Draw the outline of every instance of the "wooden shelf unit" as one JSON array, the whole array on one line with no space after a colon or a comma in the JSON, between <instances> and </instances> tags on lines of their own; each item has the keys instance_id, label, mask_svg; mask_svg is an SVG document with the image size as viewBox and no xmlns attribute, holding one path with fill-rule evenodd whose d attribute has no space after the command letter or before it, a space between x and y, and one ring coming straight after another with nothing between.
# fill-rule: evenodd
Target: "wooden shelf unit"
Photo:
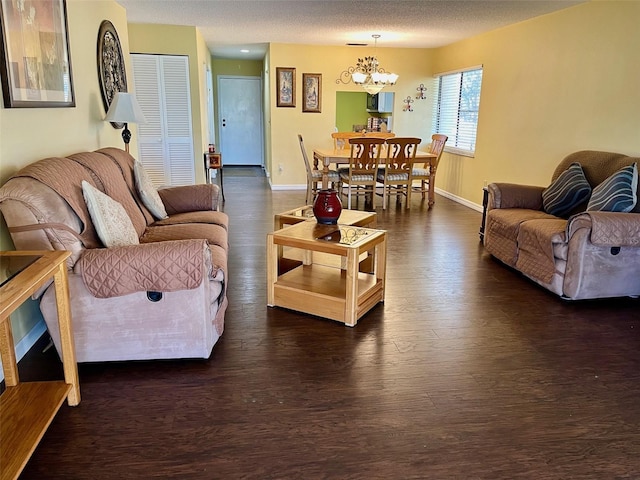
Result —
<instances>
[{"instance_id":1,"label":"wooden shelf unit","mask_svg":"<svg viewBox=\"0 0 640 480\"><path fill-rule=\"evenodd\" d=\"M34 256L36 260L0 287L0 354L2 359L6 388L0 397L0 480L17 479L65 399L71 407L80 403L80 392L70 312L66 264L66 260L71 254L66 251L37 251L35 252L0 252L0 256L4 258ZM65 381L61 381L20 383L18 373L10 316L24 301L52 278L54 282L61 338L62 355Z\"/></svg>"}]
</instances>

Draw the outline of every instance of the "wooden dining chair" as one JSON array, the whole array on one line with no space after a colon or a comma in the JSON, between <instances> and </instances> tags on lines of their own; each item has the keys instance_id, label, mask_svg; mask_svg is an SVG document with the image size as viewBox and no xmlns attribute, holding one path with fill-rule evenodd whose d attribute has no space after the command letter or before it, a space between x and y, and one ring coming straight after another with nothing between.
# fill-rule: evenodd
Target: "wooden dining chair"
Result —
<instances>
[{"instance_id":1,"label":"wooden dining chair","mask_svg":"<svg viewBox=\"0 0 640 480\"><path fill-rule=\"evenodd\" d=\"M395 192L397 201L400 201L402 196L406 196L406 209L410 208L412 185L412 169L416 154L422 139L415 137L397 137L386 139L386 152L384 168L379 168L377 172L377 181L383 185L382 195L383 199L383 210L385 210L387 205L387 199L390 198L391 194Z\"/></svg>"},{"instance_id":2,"label":"wooden dining chair","mask_svg":"<svg viewBox=\"0 0 640 480\"><path fill-rule=\"evenodd\" d=\"M341 183L341 192L344 196L344 186L347 185L347 208L351 209L351 199L352 195L370 197L372 206L374 201L376 184L376 177L379 164L380 156L385 140L380 138L376 138L357 137L349 140L350 146L350 156L348 168L339 169Z\"/></svg>"},{"instance_id":3,"label":"wooden dining chair","mask_svg":"<svg viewBox=\"0 0 640 480\"><path fill-rule=\"evenodd\" d=\"M432 134L432 141L428 149L430 153L437 155L437 159L432 159L430 163L426 163L420 167L421 166L415 166L412 170L412 174L413 180L419 180L422 185L412 187L414 192L421 192L423 200L430 187L431 188L435 188L435 183L436 171L448 137L442 134Z\"/></svg>"},{"instance_id":4,"label":"wooden dining chair","mask_svg":"<svg viewBox=\"0 0 640 480\"><path fill-rule=\"evenodd\" d=\"M321 185L323 172L317 169L314 169L309 161L304 144L302 135L298 134L298 138L307 174L306 205L310 205L312 204L316 194L319 190ZM328 179L332 187L340 191L340 176L336 170L329 170Z\"/></svg>"},{"instance_id":5,"label":"wooden dining chair","mask_svg":"<svg viewBox=\"0 0 640 480\"><path fill-rule=\"evenodd\" d=\"M372 132L367 132L363 135L366 137L373 138L379 138L386 139L395 137L397 135L393 132L382 132L370 131Z\"/></svg>"},{"instance_id":6,"label":"wooden dining chair","mask_svg":"<svg viewBox=\"0 0 640 480\"><path fill-rule=\"evenodd\" d=\"M363 135L358 132L333 132L331 135L334 142L334 150L348 150L350 147L349 143L349 139L358 137Z\"/></svg>"}]
</instances>

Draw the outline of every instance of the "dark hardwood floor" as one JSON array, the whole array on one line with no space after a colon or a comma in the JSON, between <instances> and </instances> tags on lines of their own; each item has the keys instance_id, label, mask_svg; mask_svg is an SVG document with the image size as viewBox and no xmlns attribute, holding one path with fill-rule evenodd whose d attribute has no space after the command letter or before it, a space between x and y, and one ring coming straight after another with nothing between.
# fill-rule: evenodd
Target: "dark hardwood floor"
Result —
<instances>
[{"instance_id":1,"label":"dark hardwood floor","mask_svg":"<svg viewBox=\"0 0 640 480\"><path fill-rule=\"evenodd\" d=\"M417 195L409 212L394 203L384 213L377 198L378 226L388 230L389 242L386 301L361 319L355 328L277 308L266 308L266 233L272 228L273 214L300 205L305 192L270 192L265 177L225 168L225 210L230 216L229 301L225 332L208 360L80 364L82 403L76 408L63 405L24 471L24 479L640 479L640 298L567 303L489 257L477 239L481 214L437 195L435 208L427 210ZM33 350L20 365L23 380L62 375L56 353Z\"/></svg>"}]
</instances>

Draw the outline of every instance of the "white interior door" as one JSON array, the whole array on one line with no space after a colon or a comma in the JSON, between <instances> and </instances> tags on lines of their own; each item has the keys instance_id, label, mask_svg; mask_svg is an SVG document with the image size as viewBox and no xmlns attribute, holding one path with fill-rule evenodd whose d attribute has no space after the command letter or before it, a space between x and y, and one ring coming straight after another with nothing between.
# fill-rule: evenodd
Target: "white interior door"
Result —
<instances>
[{"instance_id":1,"label":"white interior door","mask_svg":"<svg viewBox=\"0 0 640 480\"><path fill-rule=\"evenodd\" d=\"M148 122L138 125L138 156L155 185L186 185L195 183L195 173L190 90L188 57L181 56L132 54L132 60L136 98Z\"/></svg>"},{"instance_id":2,"label":"white interior door","mask_svg":"<svg viewBox=\"0 0 640 480\"><path fill-rule=\"evenodd\" d=\"M218 76L218 91L220 146L224 165L264 165L263 144L262 102L261 98L262 82L260 77L230 76Z\"/></svg>"}]
</instances>

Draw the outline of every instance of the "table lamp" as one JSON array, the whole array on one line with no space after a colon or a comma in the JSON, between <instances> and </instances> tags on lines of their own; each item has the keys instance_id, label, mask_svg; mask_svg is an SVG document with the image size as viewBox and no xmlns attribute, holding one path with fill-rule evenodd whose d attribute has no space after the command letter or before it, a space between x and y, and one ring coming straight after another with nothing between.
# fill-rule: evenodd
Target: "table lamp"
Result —
<instances>
[{"instance_id":1,"label":"table lamp","mask_svg":"<svg viewBox=\"0 0 640 480\"><path fill-rule=\"evenodd\" d=\"M131 132L128 128L128 123L146 123L146 119L133 94L124 92L117 92L114 97L105 118L106 121L120 123L124 123L124 127L122 135L125 145L125 151L129 153L129 144L131 137Z\"/></svg>"}]
</instances>

